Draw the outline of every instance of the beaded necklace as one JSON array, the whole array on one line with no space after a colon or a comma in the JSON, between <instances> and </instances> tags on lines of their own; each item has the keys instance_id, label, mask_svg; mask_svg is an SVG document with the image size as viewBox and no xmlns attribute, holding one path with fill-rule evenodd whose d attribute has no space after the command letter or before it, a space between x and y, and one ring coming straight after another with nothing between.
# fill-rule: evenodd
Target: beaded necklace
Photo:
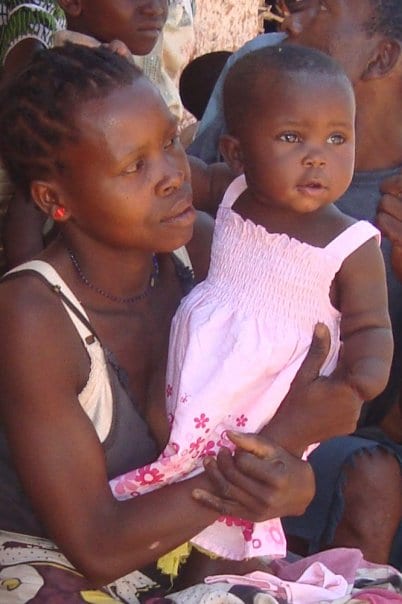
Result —
<instances>
[{"instance_id":1,"label":"beaded necklace","mask_svg":"<svg viewBox=\"0 0 402 604\"><path fill-rule=\"evenodd\" d=\"M159 266L156 254L153 254L153 268L147 288L142 293L127 297L123 297L117 296L106 291L101 288L96 286L91 282L89 280L83 272L77 258L71 249L67 247L67 251L74 267L81 281L89 288L106 298L117 303L128 304L133 304L147 297L156 284L156 280L159 274Z\"/></svg>"}]
</instances>

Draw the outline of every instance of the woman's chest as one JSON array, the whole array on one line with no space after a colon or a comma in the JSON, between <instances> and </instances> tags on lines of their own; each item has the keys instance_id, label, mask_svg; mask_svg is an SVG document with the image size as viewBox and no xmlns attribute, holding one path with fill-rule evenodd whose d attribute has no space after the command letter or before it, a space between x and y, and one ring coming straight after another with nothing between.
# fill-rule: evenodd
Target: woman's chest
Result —
<instances>
[{"instance_id":1,"label":"woman's chest","mask_svg":"<svg viewBox=\"0 0 402 604\"><path fill-rule=\"evenodd\" d=\"M178 296L168 297L161 304L158 300L153 304L148 304L129 309L123 309L112 314L100 313L94 313L92 319L96 321L97 331L104 347L110 354L113 364L115 364L130 397L140 413L147 423L156 440L163 445L168 435L168 427L165 409L165 377L168 352L170 325L179 301Z\"/></svg>"}]
</instances>

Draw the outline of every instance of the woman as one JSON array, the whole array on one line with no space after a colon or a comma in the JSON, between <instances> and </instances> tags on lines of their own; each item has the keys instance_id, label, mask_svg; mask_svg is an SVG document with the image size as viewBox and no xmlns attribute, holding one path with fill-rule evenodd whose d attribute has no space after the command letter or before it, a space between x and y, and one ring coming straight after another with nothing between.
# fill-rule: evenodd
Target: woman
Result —
<instances>
[{"instance_id":1,"label":"woman","mask_svg":"<svg viewBox=\"0 0 402 604\"><path fill-rule=\"evenodd\" d=\"M207 269L209 230L195 222L187 160L177 136L177 125L154 87L126 60L103 48L93 49L69 45L41 53L16 81L4 91L0 106L1 153L11 177L23 191L29 190L37 205L59 224L60 236L31 264L8 276L0 287L0 334L5 360L0 370L2 432L0 474L4 487L0 495L0 585L2 602L19 601L17 591L25 590L26 600L57 602L63 593L63 602L95 601L95 596L131 603L161 590L152 569L139 572L210 524L223 512L255 521L283 515L302 513L314 491L311 468L297 457L308 442L353 428L360 402L347 397L349 409L335 405L332 418L314 422L310 421L324 395L325 380L315 378L326 351L325 343L316 359L310 355L293 388L306 402L294 405L292 392L265 433L278 444L270 443L262 436L234 436L238 451L233 458L224 448L206 467L203 475L125 502L113 500L108 479L153 460L166 442L169 427L164 412L164 378L170 323L181 298L189 286L189 273L171 253L194 237L188 247L197 279L203 278ZM337 374L340 390L345 387Z\"/></svg>"}]
</instances>

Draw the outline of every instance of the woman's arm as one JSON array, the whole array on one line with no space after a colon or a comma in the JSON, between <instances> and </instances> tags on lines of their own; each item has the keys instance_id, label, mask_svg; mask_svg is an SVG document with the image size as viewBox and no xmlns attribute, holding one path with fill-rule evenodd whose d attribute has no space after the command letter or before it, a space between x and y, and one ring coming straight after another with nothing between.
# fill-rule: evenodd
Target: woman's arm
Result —
<instances>
[{"instance_id":1,"label":"woman's arm","mask_svg":"<svg viewBox=\"0 0 402 604\"><path fill-rule=\"evenodd\" d=\"M77 396L86 382L89 371L89 362L80 340L67 316L51 293L43 292L43 284L31 284L23 291L27 278L1 285L1 312L0 335L7 360L0 369L1 417L9 442L12 457L25 490L37 515L65 555L95 584L104 584L135 569L144 566L188 539L216 519L217 514L200 507L191 495L194 485L208 484L205 477L175 485L134 500L119 502L113 498L107 479L104 452L92 424L79 403Z\"/></svg>"},{"instance_id":2,"label":"woman's arm","mask_svg":"<svg viewBox=\"0 0 402 604\"><path fill-rule=\"evenodd\" d=\"M119 502L113 498L107 479L104 452L93 426L79 403L77 395L85 385L89 371L89 361L80 340L67 316L60 309L59 301L35 279L26 278L2 284L0 300L0 336L7 361L0 366L1 417L9 442L12 457L24 488L35 511L50 535L69 559L94 585L105 584L133 570L141 568L190 538L215 520L220 512L201 505L197 497L201 489L207 490L211 496L221 498L223 505L237 516L252 520L261 520L276 516L278 511L274 500L284 503L283 513L289 513L306 506L313 493L312 479L302 481L310 487L300 492L300 480L296 483L293 472L281 468L279 481L277 465L268 458L266 471L261 471L261 460L251 453L247 472L234 466L224 450L218 460L226 472L224 489L205 474L128 501ZM289 461L290 469L304 462ZM254 499L254 493L261 491L260 498ZM286 482L283 477L284 473L290 478Z\"/></svg>"}]
</instances>

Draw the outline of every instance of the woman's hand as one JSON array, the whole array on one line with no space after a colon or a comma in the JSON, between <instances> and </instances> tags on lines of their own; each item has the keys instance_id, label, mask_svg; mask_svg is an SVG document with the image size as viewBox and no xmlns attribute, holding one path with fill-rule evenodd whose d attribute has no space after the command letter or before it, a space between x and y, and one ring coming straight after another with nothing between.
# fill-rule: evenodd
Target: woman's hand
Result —
<instances>
[{"instance_id":1,"label":"woman's hand","mask_svg":"<svg viewBox=\"0 0 402 604\"><path fill-rule=\"evenodd\" d=\"M193 490L193 497L198 501L223 515L233 516L257 522L281 516L302 514L313 497L315 489L314 475L309 464L292 455L274 443L266 441L262 436L229 432L228 436L237 448L234 454L225 448L221 449L216 458L207 457L204 462L205 471L214 488L214 493L208 490L198 489Z\"/></svg>"},{"instance_id":2,"label":"woman's hand","mask_svg":"<svg viewBox=\"0 0 402 604\"><path fill-rule=\"evenodd\" d=\"M400 281L402 281L402 172L383 181L380 188L382 195L377 212L377 224L384 236L390 240L392 245L392 254L391 258L393 270Z\"/></svg>"}]
</instances>

